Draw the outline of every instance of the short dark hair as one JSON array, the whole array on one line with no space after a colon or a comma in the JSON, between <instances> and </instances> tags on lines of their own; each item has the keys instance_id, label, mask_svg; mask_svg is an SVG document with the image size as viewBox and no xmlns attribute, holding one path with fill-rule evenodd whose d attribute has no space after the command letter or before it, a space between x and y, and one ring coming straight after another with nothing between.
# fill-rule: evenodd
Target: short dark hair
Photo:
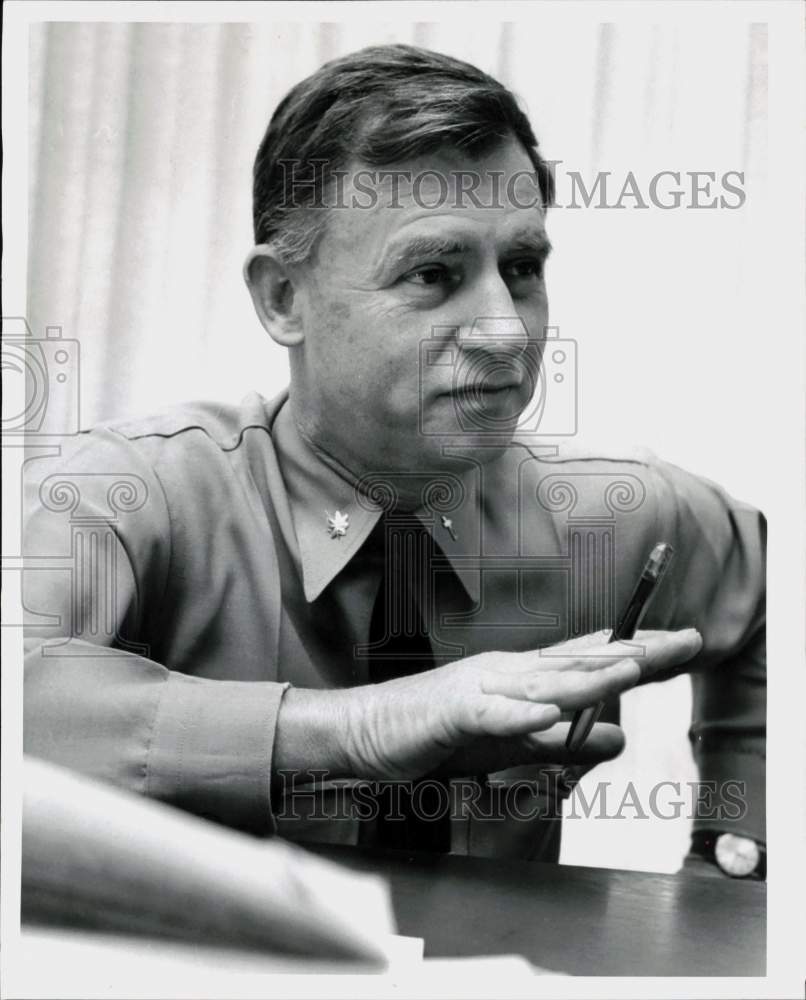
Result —
<instances>
[{"instance_id":1,"label":"short dark hair","mask_svg":"<svg viewBox=\"0 0 806 1000\"><path fill-rule=\"evenodd\" d=\"M373 167L387 166L450 147L480 157L513 136L522 144L534 167L544 206L553 201L554 185L550 167L537 151L538 144L528 119L512 93L498 81L472 65L436 52L406 45L372 46L329 62L294 87L279 104L270 121L255 160L253 175L253 220L255 243L274 245L286 262L300 262L308 256L322 227L320 219L328 213L299 211L311 203L321 205L331 171L341 169L354 159ZM306 199L301 203L298 193L305 182ZM318 215L320 224L310 218Z\"/></svg>"}]
</instances>

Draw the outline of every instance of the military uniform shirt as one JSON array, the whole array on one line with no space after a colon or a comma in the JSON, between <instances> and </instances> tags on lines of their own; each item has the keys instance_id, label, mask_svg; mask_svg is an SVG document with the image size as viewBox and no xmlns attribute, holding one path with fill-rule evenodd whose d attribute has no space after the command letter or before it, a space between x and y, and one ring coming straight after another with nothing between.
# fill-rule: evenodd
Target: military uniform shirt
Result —
<instances>
[{"instance_id":1,"label":"military uniform shirt","mask_svg":"<svg viewBox=\"0 0 806 1000\"><path fill-rule=\"evenodd\" d=\"M286 394L270 402L252 393L239 406L193 403L150 418L101 426L76 437L57 459L32 456L27 464L24 602L26 610L25 751L256 834L357 842L360 823L326 818L319 807L298 819L285 808L272 767L276 719L286 687L335 688L367 683L367 659L361 654L383 569L364 544L382 516L384 471L357 485L307 445L296 430ZM676 554L643 628L699 628L704 648L684 670L692 671L695 710L689 737L703 781L744 781L748 809L742 816L695 819L695 827L729 830L764 841L765 621L764 519L757 511L730 498L720 487L648 455L557 454L517 440L486 465L468 448L461 473L414 482L423 499L415 514L439 546L429 632L436 664L487 650L532 650L612 625L656 541L670 541ZM540 857L546 830L537 823L493 823L461 815L454 821L453 850L476 854ZM329 784L317 793L325 803L342 786Z\"/></svg>"}]
</instances>

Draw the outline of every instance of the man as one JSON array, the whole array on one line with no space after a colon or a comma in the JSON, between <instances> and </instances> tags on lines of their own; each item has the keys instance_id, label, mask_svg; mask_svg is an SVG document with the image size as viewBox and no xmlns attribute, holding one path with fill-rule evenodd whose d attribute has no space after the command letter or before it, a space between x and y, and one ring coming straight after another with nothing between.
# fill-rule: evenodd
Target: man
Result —
<instances>
[{"instance_id":1,"label":"man","mask_svg":"<svg viewBox=\"0 0 806 1000\"><path fill-rule=\"evenodd\" d=\"M765 716L763 520L718 488L657 460L559 453L539 437L539 420L515 434L541 391L539 363L549 361L546 218L553 183L527 120L506 88L473 67L418 48L371 48L327 65L293 89L276 110L257 155L254 182L255 240L244 271L260 322L290 356L291 390L270 403L253 393L239 408L197 403L158 417L94 429L54 468L32 465L26 607L40 618L28 631L25 749L257 834L556 860L559 849L557 803L586 767L619 754L623 741L612 699L637 682L691 669L696 689L692 740L702 777L718 790L695 824L695 850L733 875L762 872ZM676 554L636 643L607 645L607 634L657 541L670 542ZM581 751L565 749L569 713L609 699L611 722L597 724ZM740 816L719 797L727 780L743 786Z\"/></svg>"}]
</instances>

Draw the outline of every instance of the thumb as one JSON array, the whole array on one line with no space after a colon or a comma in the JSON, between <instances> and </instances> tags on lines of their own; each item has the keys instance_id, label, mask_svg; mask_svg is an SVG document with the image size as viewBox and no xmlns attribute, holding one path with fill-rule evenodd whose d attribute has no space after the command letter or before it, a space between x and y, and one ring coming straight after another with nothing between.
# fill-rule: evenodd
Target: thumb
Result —
<instances>
[{"instance_id":1,"label":"thumb","mask_svg":"<svg viewBox=\"0 0 806 1000\"><path fill-rule=\"evenodd\" d=\"M565 743L571 724L567 722L561 722L540 733L530 733L527 738L529 745L537 751L541 760L553 763L573 765L584 765L584 771L601 762L618 757L624 749L625 743L624 731L619 726L608 723L598 723L594 726L585 743L579 750L570 751L566 748Z\"/></svg>"}]
</instances>

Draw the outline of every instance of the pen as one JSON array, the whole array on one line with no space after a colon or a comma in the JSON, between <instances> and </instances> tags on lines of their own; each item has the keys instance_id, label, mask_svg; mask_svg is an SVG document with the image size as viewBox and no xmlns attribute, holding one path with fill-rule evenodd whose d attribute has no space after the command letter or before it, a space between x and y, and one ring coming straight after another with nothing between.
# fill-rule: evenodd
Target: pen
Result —
<instances>
[{"instance_id":1,"label":"pen","mask_svg":"<svg viewBox=\"0 0 806 1000\"><path fill-rule=\"evenodd\" d=\"M660 542L653 549L646 563L625 611L617 623L609 639L609 643L632 639L655 591L672 558L673 548L668 543ZM574 752L582 747L604 708L604 701L576 712L566 740L566 748Z\"/></svg>"}]
</instances>

